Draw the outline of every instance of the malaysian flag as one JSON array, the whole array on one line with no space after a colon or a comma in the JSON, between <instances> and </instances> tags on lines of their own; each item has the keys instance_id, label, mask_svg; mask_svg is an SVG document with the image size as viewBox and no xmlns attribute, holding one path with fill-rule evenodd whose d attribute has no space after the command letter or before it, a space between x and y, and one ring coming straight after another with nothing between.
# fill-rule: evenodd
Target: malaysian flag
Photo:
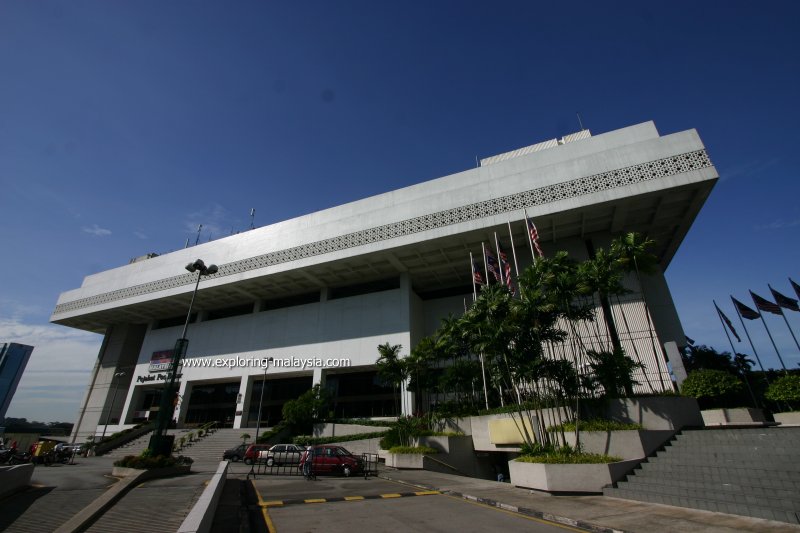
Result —
<instances>
[{"instance_id":1,"label":"malaysian flag","mask_svg":"<svg viewBox=\"0 0 800 533\"><path fill-rule=\"evenodd\" d=\"M761 317L760 313L750 308L746 305L735 299L736 298L731 297L731 299L738 312L741 317L746 319L751 320L757 319Z\"/></svg>"},{"instance_id":2,"label":"malaysian flag","mask_svg":"<svg viewBox=\"0 0 800 533\"><path fill-rule=\"evenodd\" d=\"M800 285L799 285L796 283L790 278L789 279L791 284L798 298L800 298Z\"/></svg>"},{"instance_id":3,"label":"malaysian flag","mask_svg":"<svg viewBox=\"0 0 800 533\"><path fill-rule=\"evenodd\" d=\"M501 281L501 276L499 268L499 265L497 260L490 250L487 247L485 250L485 256L487 267L488 272L492 274L497 281Z\"/></svg>"},{"instance_id":4,"label":"malaysian flag","mask_svg":"<svg viewBox=\"0 0 800 533\"><path fill-rule=\"evenodd\" d=\"M796 312L800 312L800 307L798 304L798 300L788 297L777 291L770 286L769 287L777 304L782 307Z\"/></svg>"},{"instance_id":5,"label":"malaysian flag","mask_svg":"<svg viewBox=\"0 0 800 533\"><path fill-rule=\"evenodd\" d=\"M720 317L724 322L730 330L739 343L741 340L732 323L728 317L720 310L716 303L713 303Z\"/></svg>"},{"instance_id":6,"label":"malaysian flag","mask_svg":"<svg viewBox=\"0 0 800 533\"><path fill-rule=\"evenodd\" d=\"M506 285L513 295L514 291L515 292L512 280L511 279L511 266L509 261L508 256L498 241L497 243L500 261L500 263L503 269L503 274Z\"/></svg>"},{"instance_id":7,"label":"malaysian flag","mask_svg":"<svg viewBox=\"0 0 800 533\"><path fill-rule=\"evenodd\" d=\"M473 283L478 285L482 285L484 283L482 274L478 265L473 261L472 264L472 269Z\"/></svg>"},{"instance_id":8,"label":"malaysian flag","mask_svg":"<svg viewBox=\"0 0 800 533\"><path fill-rule=\"evenodd\" d=\"M755 305L757 309L775 314L782 314L780 306L765 299L761 297L750 291L751 296Z\"/></svg>"},{"instance_id":9,"label":"malaysian flag","mask_svg":"<svg viewBox=\"0 0 800 533\"><path fill-rule=\"evenodd\" d=\"M532 220L528 219L526 215L526 222L528 227L529 235L532 244L539 256L539 257L543 257L544 255L539 243L539 237L538 232L535 225Z\"/></svg>"}]
</instances>

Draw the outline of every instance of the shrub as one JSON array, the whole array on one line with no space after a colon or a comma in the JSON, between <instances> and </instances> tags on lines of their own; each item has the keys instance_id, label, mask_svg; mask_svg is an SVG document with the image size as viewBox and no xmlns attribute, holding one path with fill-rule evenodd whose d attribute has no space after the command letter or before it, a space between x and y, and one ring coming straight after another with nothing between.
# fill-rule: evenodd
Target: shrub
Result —
<instances>
[{"instance_id":1,"label":"shrub","mask_svg":"<svg viewBox=\"0 0 800 533\"><path fill-rule=\"evenodd\" d=\"M521 448L523 454L515 460L521 462L555 464L597 464L623 461L620 457L589 453L583 453L579 449L568 446L556 447L552 445L542 445L537 443L531 446L525 445Z\"/></svg>"},{"instance_id":2,"label":"shrub","mask_svg":"<svg viewBox=\"0 0 800 533\"><path fill-rule=\"evenodd\" d=\"M409 446L395 446L387 450L389 453L398 454L425 454L427 455L439 453L436 449L430 447L424 446L417 446L413 447Z\"/></svg>"},{"instance_id":3,"label":"shrub","mask_svg":"<svg viewBox=\"0 0 800 533\"><path fill-rule=\"evenodd\" d=\"M167 468L175 466L190 465L194 462L192 459L184 456L170 457L161 455L152 457L143 453L138 456L130 455L114 462L114 466L138 469L146 469Z\"/></svg>"},{"instance_id":4,"label":"shrub","mask_svg":"<svg viewBox=\"0 0 800 533\"><path fill-rule=\"evenodd\" d=\"M691 372L683 383L681 389L682 395L696 398L703 408L730 406L736 395L742 391L743 384L735 375L719 370L702 369Z\"/></svg>"},{"instance_id":5,"label":"shrub","mask_svg":"<svg viewBox=\"0 0 800 533\"><path fill-rule=\"evenodd\" d=\"M341 442L345 442L383 437L389 432L386 431L380 431L382 432L361 433L348 435L324 437L312 437L308 435L297 436L293 439L293 443L302 446L307 446L321 444L328 444Z\"/></svg>"},{"instance_id":6,"label":"shrub","mask_svg":"<svg viewBox=\"0 0 800 533\"><path fill-rule=\"evenodd\" d=\"M602 419L593 419L591 420L579 420L579 427L580 431L610 431L633 430L640 430L644 428L639 424L625 423ZM570 432L575 431L575 421L570 421L559 425L547 427L547 431L553 432L560 431Z\"/></svg>"},{"instance_id":7,"label":"shrub","mask_svg":"<svg viewBox=\"0 0 800 533\"><path fill-rule=\"evenodd\" d=\"M786 375L777 379L770 384L764 395L768 400L779 402L786 402L790 404L790 407L795 407L795 403L800 402L800 375Z\"/></svg>"}]
</instances>

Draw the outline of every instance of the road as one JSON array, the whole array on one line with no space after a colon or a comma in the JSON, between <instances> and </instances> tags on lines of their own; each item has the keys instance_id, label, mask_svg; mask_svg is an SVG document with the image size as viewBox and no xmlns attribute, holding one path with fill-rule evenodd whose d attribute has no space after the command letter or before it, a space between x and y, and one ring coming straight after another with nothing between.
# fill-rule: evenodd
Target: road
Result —
<instances>
[{"instance_id":1,"label":"road","mask_svg":"<svg viewBox=\"0 0 800 533\"><path fill-rule=\"evenodd\" d=\"M484 531L499 530L510 532L563 533L567 531L583 531L468 501L436 492L417 489L403 484L378 478L364 478L318 477L316 481L280 476L261 476L253 482L258 511L265 531L292 532L326 531L332 533L350 533L355 530L382 532L408 531L417 532Z\"/></svg>"}]
</instances>

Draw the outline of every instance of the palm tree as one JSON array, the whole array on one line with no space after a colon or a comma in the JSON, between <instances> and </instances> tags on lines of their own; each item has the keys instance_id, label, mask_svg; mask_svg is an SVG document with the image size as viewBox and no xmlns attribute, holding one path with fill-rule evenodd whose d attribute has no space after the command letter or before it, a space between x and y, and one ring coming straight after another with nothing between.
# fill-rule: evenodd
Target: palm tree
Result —
<instances>
[{"instance_id":1,"label":"palm tree","mask_svg":"<svg viewBox=\"0 0 800 533\"><path fill-rule=\"evenodd\" d=\"M400 415L402 411L400 401L399 389L407 377L407 371L405 361L399 356L403 345L391 345L387 343L377 346L379 357L376 363L378 367L378 376L386 382L391 383L395 390L395 395L397 403L397 414Z\"/></svg>"},{"instance_id":2,"label":"palm tree","mask_svg":"<svg viewBox=\"0 0 800 533\"><path fill-rule=\"evenodd\" d=\"M631 232L614 239L611 245L611 252L625 271L635 273L638 285L642 293L642 301L654 357L660 363L664 363L663 353L656 345L655 338L645 291L641 277L642 273L649 274L655 272L657 264L657 257L648 250L655 244L653 240L645 238L636 232ZM663 390L667 390L660 364L657 369ZM650 384L648 377L645 371L645 379Z\"/></svg>"},{"instance_id":3,"label":"palm tree","mask_svg":"<svg viewBox=\"0 0 800 533\"><path fill-rule=\"evenodd\" d=\"M758 408L758 402L749 382L749 375L752 367L755 363L754 361L748 358L746 354L736 353L733 359L733 364L737 372L743 379L754 403L754 407Z\"/></svg>"}]
</instances>

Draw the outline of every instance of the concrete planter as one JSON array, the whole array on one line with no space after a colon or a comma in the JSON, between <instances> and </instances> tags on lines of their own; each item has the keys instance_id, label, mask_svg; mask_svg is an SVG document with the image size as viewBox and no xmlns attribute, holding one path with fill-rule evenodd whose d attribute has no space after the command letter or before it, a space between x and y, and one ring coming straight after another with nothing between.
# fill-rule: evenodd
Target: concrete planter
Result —
<instances>
[{"instance_id":1,"label":"concrete planter","mask_svg":"<svg viewBox=\"0 0 800 533\"><path fill-rule=\"evenodd\" d=\"M386 453L386 465L392 467L400 469L423 469L423 466L425 454L406 454Z\"/></svg>"},{"instance_id":2,"label":"concrete planter","mask_svg":"<svg viewBox=\"0 0 800 533\"><path fill-rule=\"evenodd\" d=\"M161 477L168 477L174 475L186 474L190 472L190 465L183 465L175 467L147 469L149 470L114 466L112 472L112 476L117 477L123 477L134 476L143 472L147 472L142 477L145 479L151 479Z\"/></svg>"},{"instance_id":3,"label":"concrete planter","mask_svg":"<svg viewBox=\"0 0 800 533\"><path fill-rule=\"evenodd\" d=\"M520 462L512 459L509 463L510 481L514 486L549 492L590 493L602 493L603 488L619 480L639 464L639 460L624 461L612 463L590 464L552 464Z\"/></svg>"},{"instance_id":4,"label":"concrete planter","mask_svg":"<svg viewBox=\"0 0 800 533\"><path fill-rule=\"evenodd\" d=\"M656 396L650 397L608 399L604 417L618 422L639 424L646 430L672 430L676 432L686 427L700 427L704 425L702 416L696 399L688 397L676 396Z\"/></svg>"},{"instance_id":5,"label":"concrete planter","mask_svg":"<svg viewBox=\"0 0 800 533\"><path fill-rule=\"evenodd\" d=\"M762 409L748 408L736 408L734 409L715 409L701 411L703 419L706 426L763 426L767 421Z\"/></svg>"},{"instance_id":6,"label":"concrete planter","mask_svg":"<svg viewBox=\"0 0 800 533\"><path fill-rule=\"evenodd\" d=\"M779 423L783 426L800 426L800 411L793 411L791 412L774 413L774 420Z\"/></svg>"},{"instance_id":7,"label":"concrete planter","mask_svg":"<svg viewBox=\"0 0 800 533\"><path fill-rule=\"evenodd\" d=\"M580 431L580 437L582 450L587 453L593 453L619 457L626 459L642 459L654 452L672 437L675 432L671 430L618 430L616 431ZM575 435L573 431L565 435L568 445L575 446Z\"/></svg>"}]
</instances>

